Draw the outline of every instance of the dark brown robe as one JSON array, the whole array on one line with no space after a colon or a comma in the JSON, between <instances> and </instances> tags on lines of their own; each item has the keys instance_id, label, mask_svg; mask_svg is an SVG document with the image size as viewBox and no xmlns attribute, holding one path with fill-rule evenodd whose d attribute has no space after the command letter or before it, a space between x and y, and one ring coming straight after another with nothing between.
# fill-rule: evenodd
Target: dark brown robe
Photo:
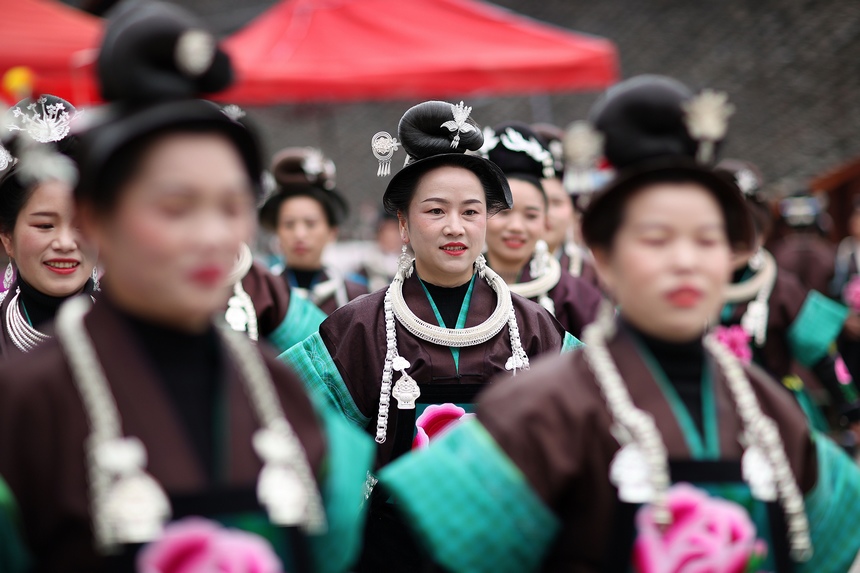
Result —
<instances>
[{"instance_id":1,"label":"dark brown robe","mask_svg":"<svg viewBox=\"0 0 860 573\"><path fill-rule=\"evenodd\" d=\"M769 311L765 345L759 348L751 341L755 361L778 381L791 374L792 360L792 353L788 340L788 330L797 317L807 297L808 291L792 273L778 270L772 292L768 301ZM734 303L730 320L723 321L724 325L740 324L742 318L747 309L749 302Z\"/></svg>"},{"instance_id":2,"label":"dark brown robe","mask_svg":"<svg viewBox=\"0 0 860 573\"><path fill-rule=\"evenodd\" d=\"M822 237L811 233L792 233L779 240L771 251L779 267L794 274L807 290L816 290L825 294L829 293L830 285L834 276L836 249L834 245Z\"/></svg>"},{"instance_id":3,"label":"dark brown robe","mask_svg":"<svg viewBox=\"0 0 860 573\"><path fill-rule=\"evenodd\" d=\"M608 479L610 463L619 446L610 432L611 420L604 399L581 350L546 362L517 378L497 383L483 395L478 405L477 416L506 454L524 474L530 486L562 522L562 527L542 570L547 572L598 573L610 552L621 551L622 547L610 546L615 535L613 518L617 507L617 492ZM608 345L636 406L652 413L666 446L670 460L685 460L691 457L682 433L669 405L638 352L630 334L622 330ZM803 413L790 396L757 369L747 371L764 413L776 420L793 471L803 492L807 492L814 486L817 476L815 451ZM714 376L718 411L721 459L739 460L742 452L738 439L741 425L723 375Z\"/></svg>"},{"instance_id":4,"label":"dark brown robe","mask_svg":"<svg viewBox=\"0 0 860 573\"><path fill-rule=\"evenodd\" d=\"M563 327L577 338L581 338L582 332L586 326L595 320L603 297L599 289L583 278L575 277L563 270L558 283L548 293L549 298L553 301L555 309L555 317ZM533 279L530 274L529 263L522 269L520 282L527 282ZM534 297L532 301L538 301Z\"/></svg>"},{"instance_id":5,"label":"dark brown robe","mask_svg":"<svg viewBox=\"0 0 860 573\"><path fill-rule=\"evenodd\" d=\"M255 260L248 272L241 281L242 287L252 299L257 317L259 334L260 338L268 336L282 323L288 311L290 299L290 290L281 278L268 271L265 266Z\"/></svg>"},{"instance_id":6,"label":"dark brown robe","mask_svg":"<svg viewBox=\"0 0 860 573\"><path fill-rule=\"evenodd\" d=\"M343 280L346 293L347 303L369 292L367 286L351 280L344 277ZM338 301L336 295L333 294L320 301L313 302L328 316L338 309ZM318 276L318 282L324 282L331 278L324 269ZM284 281L288 288L290 287L287 269L282 275Z\"/></svg>"},{"instance_id":7,"label":"dark brown robe","mask_svg":"<svg viewBox=\"0 0 860 573\"><path fill-rule=\"evenodd\" d=\"M560 264L563 270L568 273L589 283L600 291L602 292L602 288L600 282L597 272L593 264L590 260L583 260L580 268L578 274L571 273L571 259L568 253L562 251L559 257Z\"/></svg>"},{"instance_id":8,"label":"dark brown robe","mask_svg":"<svg viewBox=\"0 0 860 573\"><path fill-rule=\"evenodd\" d=\"M18 500L26 540L36 559L36 572L98 572L104 564L94 551L89 512L89 494L84 445L88 432L88 421L64 356L56 340L51 340L36 350L0 366L0 472ZM224 383L227 405L226 451L221 451L227 470L222 482L211 482L172 401L123 320L109 303L102 300L87 315L84 322L92 339L120 412L123 434L141 439L148 453L147 469L171 497L224 489L254 489L261 465L251 445L251 437L259 426L236 370L224 352ZM265 363L275 383L283 408L305 449L315 473L319 471L326 447L321 425L301 384L285 366L264 352Z\"/></svg>"},{"instance_id":9,"label":"dark brown robe","mask_svg":"<svg viewBox=\"0 0 860 573\"><path fill-rule=\"evenodd\" d=\"M371 419L367 430L375 436L382 373L386 351L385 321L383 304L386 291L382 290L361 298L333 313L320 327L320 335L356 405L363 415ZM420 385L483 385L497 374L506 372L505 366L512 353L507 325L492 339L483 344L460 348L459 373L449 348L429 343L414 336L395 320L398 353L412 364L407 372ZM517 295L512 295L522 345L531 362L543 354L556 355L561 351L564 335L562 326L542 307ZM497 296L485 280L476 277L465 327L477 326L489 318L495 308ZM403 295L413 313L419 318L431 324L439 324L417 276L413 274L403 285ZM398 410L392 397L386 442L380 446L378 460L382 466L392 458L394 439L401 412L410 413L415 411ZM469 398L458 402L472 402ZM400 376L396 371L394 381Z\"/></svg>"}]
</instances>

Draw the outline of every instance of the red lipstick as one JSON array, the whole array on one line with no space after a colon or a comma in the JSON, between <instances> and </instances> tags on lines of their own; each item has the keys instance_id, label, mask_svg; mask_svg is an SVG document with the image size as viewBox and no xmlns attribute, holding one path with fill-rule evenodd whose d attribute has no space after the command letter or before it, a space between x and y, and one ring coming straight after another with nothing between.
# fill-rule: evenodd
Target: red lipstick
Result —
<instances>
[{"instance_id":1,"label":"red lipstick","mask_svg":"<svg viewBox=\"0 0 860 573\"><path fill-rule=\"evenodd\" d=\"M69 275L74 273L80 265L79 261L75 259L57 258L47 260L42 264L49 270L60 275Z\"/></svg>"},{"instance_id":2,"label":"red lipstick","mask_svg":"<svg viewBox=\"0 0 860 573\"><path fill-rule=\"evenodd\" d=\"M674 306L681 308L689 308L695 306L701 299L703 295L703 292L693 287L681 287L671 291L666 295L666 299Z\"/></svg>"},{"instance_id":3,"label":"red lipstick","mask_svg":"<svg viewBox=\"0 0 860 573\"><path fill-rule=\"evenodd\" d=\"M191 280L201 286L208 287L220 286L224 279L225 275L224 271L219 266L206 266L195 269L190 275Z\"/></svg>"},{"instance_id":4,"label":"red lipstick","mask_svg":"<svg viewBox=\"0 0 860 573\"><path fill-rule=\"evenodd\" d=\"M467 247L462 243L456 242L452 242L444 245L439 248L448 255L457 257L462 256L467 252Z\"/></svg>"}]
</instances>

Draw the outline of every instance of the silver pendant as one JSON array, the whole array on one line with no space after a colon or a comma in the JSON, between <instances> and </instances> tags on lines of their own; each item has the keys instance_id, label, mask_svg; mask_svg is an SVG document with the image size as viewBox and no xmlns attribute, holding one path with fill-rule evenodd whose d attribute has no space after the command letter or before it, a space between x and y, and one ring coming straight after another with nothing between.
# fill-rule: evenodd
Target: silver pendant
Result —
<instances>
[{"instance_id":1,"label":"silver pendant","mask_svg":"<svg viewBox=\"0 0 860 573\"><path fill-rule=\"evenodd\" d=\"M398 403L398 409L415 409L416 401L420 394L420 390L418 385L413 378L403 371L402 376L398 379L393 388L392 394Z\"/></svg>"},{"instance_id":2,"label":"silver pendant","mask_svg":"<svg viewBox=\"0 0 860 573\"><path fill-rule=\"evenodd\" d=\"M764 343L763 337L766 331L769 309L766 301L756 299L748 303L747 309L741 320L741 326L750 336L754 338L756 344L760 346Z\"/></svg>"},{"instance_id":3,"label":"silver pendant","mask_svg":"<svg viewBox=\"0 0 860 573\"><path fill-rule=\"evenodd\" d=\"M609 477L610 481L618 490L618 497L622 502L636 504L649 503L655 497L649 467L642 449L635 443L628 443L620 448L614 456L610 465Z\"/></svg>"},{"instance_id":4,"label":"silver pendant","mask_svg":"<svg viewBox=\"0 0 860 573\"><path fill-rule=\"evenodd\" d=\"M757 499L767 502L772 502L777 500L777 491L774 472L763 451L758 446L748 446L743 454L741 461L743 479L749 485L752 495Z\"/></svg>"},{"instance_id":5,"label":"silver pendant","mask_svg":"<svg viewBox=\"0 0 860 573\"><path fill-rule=\"evenodd\" d=\"M506 362L505 366L506 370L511 370L515 371L521 369L523 369L525 365L523 360L518 356L514 355L509 358Z\"/></svg>"},{"instance_id":6,"label":"silver pendant","mask_svg":"<svg viewBox=\"0 0 860 573\"><path fill-rule=\"evenodd\" d=\"M275 430L264 428L254 433L253 445L263 464L257 483L257 498L266 509L271 523L283 526L303 525L307 520L309 509L309 495L294 466L297 457L305 454L293 448L285 436Z\"/></svg>"},{"instance_id":7,"label":"silver pendant","mask_svg":"<svg viewBox=\"0 0 860 573\"><path fill-rule=\"evenodd\" d=\"M102 471L113 478L100 505L100 511L113 539L119 543L145 543L159 537L166 521L170 519L171 511L169 500L160 485L143 469L146 464L146 453L143 445L136 437L114 439L97 447L95 454L97 464Z\"/></svg>"},{"instance_id":8,"label":"silver pendant","mask_svg":"<svg viewBox=\"0 0 860 573\"><path fill-rule=\"evenodd\" d=\"M246 332L249 322L247 312L242 301L237 296L231 296L228 302L228 308L225 314L225 319L230 327L234 330L240 332Z\"/></svg>"}]
</instances>

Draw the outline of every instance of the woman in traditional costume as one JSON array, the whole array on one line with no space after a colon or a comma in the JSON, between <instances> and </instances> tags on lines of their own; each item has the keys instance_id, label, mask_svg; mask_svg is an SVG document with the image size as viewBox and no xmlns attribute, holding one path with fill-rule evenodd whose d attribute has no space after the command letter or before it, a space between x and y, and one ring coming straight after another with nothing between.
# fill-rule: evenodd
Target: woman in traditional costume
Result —
<instances>
[{"instance_id":1,"label":"woman in traditional costume","mask_svg":"<svg viewBox=\"0 0 860 573\"><path fill-rule=\"evenodd\" d=\"M87 297L72 298L57 314L55 338L0 372L0 470L15 498L24 539L37 571L304 571L347 571L360 546L364 482L373 455L372 441L324 408L316 408L297 378L270 354L217 320L232 287L230 273L241 245L254 230L260 166L258 145L251 133L212 103L193 97L225 88L233 77L228 58L197 20L176 6L152 2L122 5L108 23L98 62L103 99L110 104L89 114L94 121L80 136L77 158L81 177L75 191L82 230L100 246L105 268L105 296L93 307Z\"/></svg>"},{"instance_id":2,"label":"woman in traditional costume","mask_svg":"<svg viewBox=\"0 0 860 573\"><path fill-rule=\"evenodd\" d=\"M323 265L323 254L326 247L337 239L338 229L348 214L347 203L335 186L335 165L316 148L289 148L281 151L273 158L271 170L277 187L261 209L260 218L262 225L276 234L285 260L285 267L282 276L287 285L309 299L327 315L359 296L369 293L366 286L343 276L339 271Z\"/></svg>"},{"instance_id":3,"label":"woman in traditional costume","mask_svg":"<svg viewBox=\"0 0 860 573\"><path fill-rule=\"evenodd\" d=\"M487 262L508 284L511 291L539 303L556 317L565 329L576 337L581 337L584 327L595 319L602 297L600 291L582 278L577 278L564 270L544 239L548 228L548 197L543 183L554 173L553 156L538 140L536 134L523 124L511 123L495 127L495 137L483 149L487 157L502 169L508 179L513 199L513 209L500 212L487 221Z\"/></svg>"},{"instance_id":4,"label":"woman in traditional costume","mask_svg":"<svg viewBox=\"0 0 860 573\"><path fill-rule=\"evenodd\" d=\"M796 571L847 572L860 546L860 532L852 524L860 503L860 471L827 437L810 433L803 414L790 395L755 368L743 367L723 345L704 332L706 323L718 312L731 270L732 251L749 248L752 240L748 215L735 185L692 159L706 160L725 130L725 99L709 91L694 99L687 87L665 77L636 77L611 89L594 110L595 126L605 134L606 156L620 171L611 184L591 202L582 225L602 277L621 306L617 319L610 310L586 329L583 349L541 364L522 376L493 385L480 399L475 418L459 425L427 448L396 461L380 473L380 485L393 496L428 552L447 571L494 572L560 571L571 572Z\"/></svg>"},{"instance_id":5,"label":"woman in traditional costume","mask_svg":"<svg viewBox=\"0 0 860 573\"><path fill-rule=\"evenodd\" d=\"M5 272L0 300L0 356L4 359L31 350L49 338L46 329L53 320L60 305L69 298L83 292L91 295L98 288L97 253L95 248L81 236L76 223L72 190L77 174L72 160L66 155L75 141L69 130L79 114L71 104L56 96L44 95L34 100L22 100L6 114L12 137L7 139L7 148L0 146L0 239L10 260Z\"/></svg>"},{"instance_id":6,"label":"woman in traditional costume","mask_svg":"<svg viewBox=\"0 0 860 573\"><path fill-rule=\"evenodd\" d=\"M768 205L759 195L761 188L761 176L753 164L737 160L725 160L717 166L731 175L743 193L755 224L756 243L753 249L738 256L731 284L725 291L725 303L720 316L722 327L719 335L730 342L733 349L743 360L752 361L793 392L816 429L826 432L831 426L799 376L792 369L794 361L811 371L827 391L838 418L844 424L857 425L860 420L860 394L836 349L836 341L849 314L848 308L817 291L808 289L791 273L779 268L773 256L763 245L770 230L771 222Z\"/></svg>"},{"instance_id":7,"label":"woman in traditional costume","mask_svg":"<svg viewBox=\"0 0 860 573\"><path fill-rule=\"evenodd\" d=\"M505 372L510 376L528 369L532 358L554 354L578 344L543 307L511 293L502 278L486 265L482 254L488 217L511 206L510 188L498 166L480 156L463 153L480 149L483 135L469 115L472 108L430 100L409 109L400 121L397 140L382 131L373 138L373 148L384 174L396 148L401 144L409 156L408 164L389 182L382 201L387 211L398 216L404 252L398 273L389 288L365 296L337 310L321 325L320 332L281 356L302 375L309 387L326 398L350 421L374 435L379 446L377 465L382 466L406 452L432 441L438 431L470 415L475 397L493 375ZM421 565L418 556L384 497L374 497L362 571L415 571ZM407 243L415 251L414 259L405 255Z\"/></svg>"}]
</instances>

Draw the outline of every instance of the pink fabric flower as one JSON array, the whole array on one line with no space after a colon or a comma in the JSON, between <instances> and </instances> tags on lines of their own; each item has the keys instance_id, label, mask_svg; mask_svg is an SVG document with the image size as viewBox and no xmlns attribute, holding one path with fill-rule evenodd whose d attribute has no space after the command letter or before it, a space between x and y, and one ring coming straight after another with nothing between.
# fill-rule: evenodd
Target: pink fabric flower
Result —
<instances>
[{"instance_id":1,"label":"pink fabric flower","mask_svg":"<svg viewBox=\"0 0 860 573\"><path fill-rule=\"evenodd\" d=\"M720 342L727 348L744 364L749 364L752 359L752 351L750 347L750 337L740 325L733 325L728 327L722 326L716 327L715 331L716 339Z\"/></svg>"},{"instance_id":2,"label":"pink fabric flower","mask_svg":"<svg viewBox=\"0 0 860 573\"><path fill-rule=\"evenodd\" d=\"M225 528L215 522L200 518L187 518L168 525L161 538L147 545L138 556L137 569L139 573L284 573L280 561L267 541L258 535L234 529Z\"/></svg>"},{"instance_id":3,"label":"pink fabric flower","mask_svg":"<svg viewBox=\"0 0 860 573\"><path fill-rule=\"evenodd\" d=\"M852 311L856 312L860 312L860 274L851 279L846 285L843 290L843 299Z\"/></svg>"},{"instance_id":4,"label":"pink fabric flower","mask_svg":"<svg viewBox=\"0 0 860 573\"><path fill-rule=\"evenodd\" d=\"M429 405L416 421L417 434L413 441L412 449L418 449L427 446L430 442L452 426L474 415L466 413L463 408L451 403L447 403L439 405Z\"/></svg>"},{"instance_id":5,"label":"pink fabric flower","mask_svg":"<svg viewBox=\"0 0 860 573\"><path fill-rule=\"evenodd\" d=\"M842 357L837 355L835 362L835 372L838 382L844 385L850 384L853 380L851 375Z\"/></svg>"},{"instance_id":6,"label":"pink fabric flower","mask_svg":"<svg viewBox=\"0 0 860 573\"><path fill-rule=\"evenodd\" d=\"M649 505L644 506L637 512L636 519L638 534L634 548L634 566L637 573L743 573L747 571L757 571L757 566L763 561L767 551L765 543L757 539L755 526L743 508L735 503L719 498L712 498L705 492L685 483L674 485L669 491L668 506L673 518L672 524L663 531L653 520L654 507Z\"/></svg>"}]
</instances>

